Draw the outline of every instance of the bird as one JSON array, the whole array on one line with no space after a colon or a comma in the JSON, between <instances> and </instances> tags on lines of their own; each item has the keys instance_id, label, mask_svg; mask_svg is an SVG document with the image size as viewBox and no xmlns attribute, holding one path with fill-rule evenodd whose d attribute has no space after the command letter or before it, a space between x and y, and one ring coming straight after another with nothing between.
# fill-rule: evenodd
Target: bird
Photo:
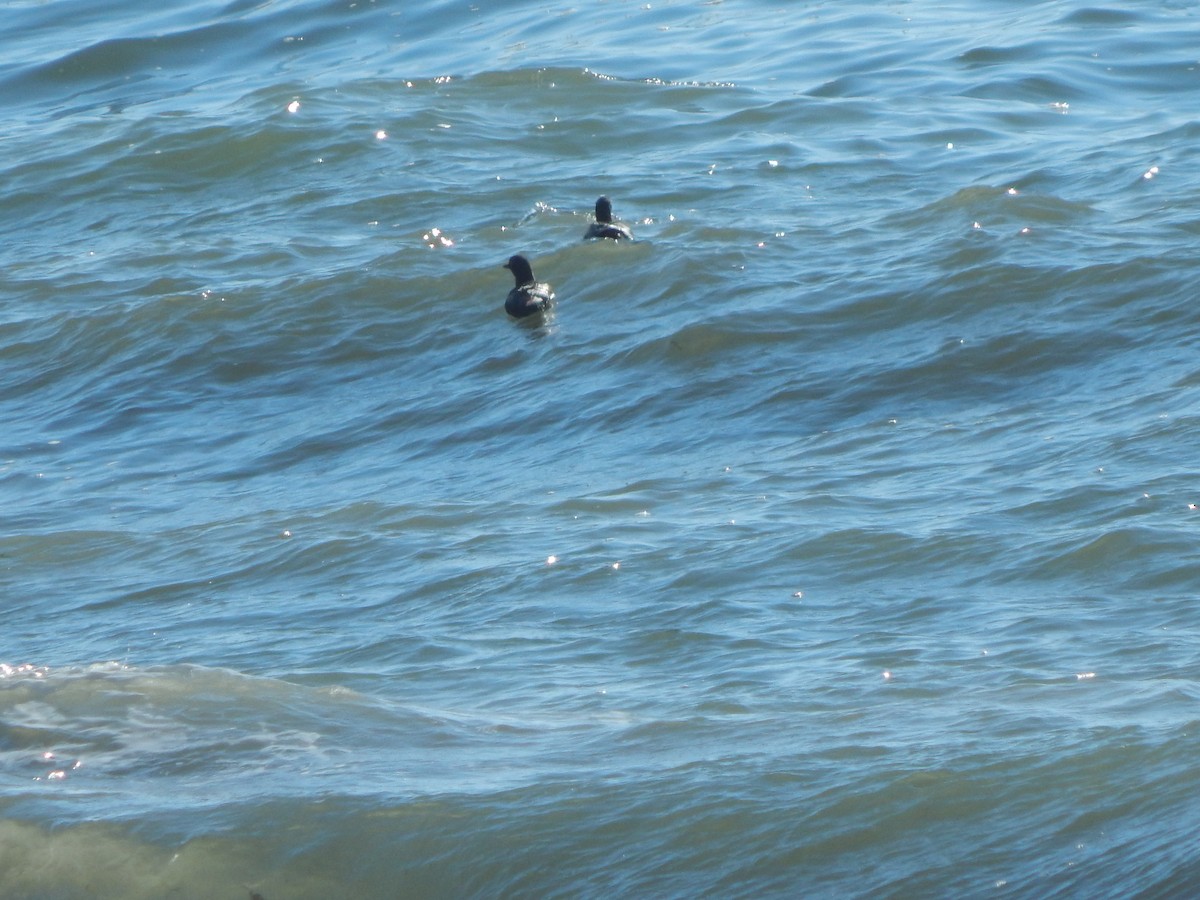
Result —
<instances>
[{"instance_id":1,"label":"bird","mask_svg":"<svg viewBox=\"0 0 1200 900\"><path fill-rule=\"evenodd\" d=\"M536 282L531 264L524 256L518 254L510 257L503 267L509 269L514 277L515 285L508 294L505 303L505 310L510 316L521 318L547 311L552 306L555 296L549 284Z\"/></svg>"},{"instance_id":2,"label":"bird","mask_svg":"<svg viewBox=\"0 0 1200 900\"><path fill-rule=\"evenodd\" d=\"M605 196L601 196L597 199L595 207L595 222L590 225L584 237L585 240L607 238L616 240L623 239L633 239L631 229L623 223L613 221L611 201Z\"/></svg>"}]
</instances>

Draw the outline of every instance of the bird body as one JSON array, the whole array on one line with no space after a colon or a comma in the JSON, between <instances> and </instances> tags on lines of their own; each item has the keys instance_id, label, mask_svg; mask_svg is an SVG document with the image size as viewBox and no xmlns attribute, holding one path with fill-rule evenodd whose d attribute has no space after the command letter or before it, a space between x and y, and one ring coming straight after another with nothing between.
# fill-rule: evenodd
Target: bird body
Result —
<instances>
[{"instance_id":1,"label":"bird body","mask_svg":"<svg viewBox=\"0 0 1200 900\"><path fill-rule=\"evenodd\" d=\"M536 281L531 265L524 256L514 255L503 265L514 275L515 285L508 294L505 303L505 310L510 316L521 318L547 311L553 304L555 296L549 284Z\"/></svg>"}]
</instances>

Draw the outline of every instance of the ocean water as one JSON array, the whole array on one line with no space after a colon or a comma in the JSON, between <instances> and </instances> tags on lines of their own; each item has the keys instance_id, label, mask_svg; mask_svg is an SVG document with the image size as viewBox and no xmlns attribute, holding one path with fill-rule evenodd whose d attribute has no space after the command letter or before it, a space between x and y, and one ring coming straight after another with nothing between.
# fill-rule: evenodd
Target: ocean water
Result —
<instances>
[{"instance_id":1,"label":"ocean water","mask_svg":"<svg viewBox=\"0 0 1200 900\"><path fill-rule=\"evenodd\" d=\"M439 0L199 0L152 9L131 0L0 2L0 422L0 896L5 898L830 897L1187 897L1200 893L1200 671L1197 431L1200 421L1200 20L1192 3L1101 5L1043 0L920 3L603 0L589 4ZM508 255L525 252L559 297L550 317L517 323L504 315ZM581 242L600 193L636 232L633 244Z\"/></svg>"}]
</instances>

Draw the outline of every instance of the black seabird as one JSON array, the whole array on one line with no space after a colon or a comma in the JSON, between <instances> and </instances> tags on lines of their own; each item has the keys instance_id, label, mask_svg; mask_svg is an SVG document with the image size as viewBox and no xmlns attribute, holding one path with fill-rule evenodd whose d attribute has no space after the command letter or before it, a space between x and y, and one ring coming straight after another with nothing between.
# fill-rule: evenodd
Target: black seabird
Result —
<instances>
[{"instance_id":1,"label":"black seabird","mask_svg":"<svg viewBox=\"0 0 1200 900\"><path fill-rule=\"evenodd\" d=\"M611 203L607 197L602 196L596 201L595 210L595 222L591 224L585 235L585 240L606 238L618 240L623 239L632 239L632 233L629 227L625 224L613 221Z\"/></svg>"},{"instance_id":2,"label":"black seabird","mask_svg":"<svg viewBox=\"0 0 1200 900\"><path fill-rule=\"evenodd\" d=\"M511 316L520 318L547 311L553 303L555 295L549 284L536 282L530 262L522 255L512 255L504 266L512 272L515 280L515 287L508 293L505 303L505 310Z\"/></svg>"}]
</instances>

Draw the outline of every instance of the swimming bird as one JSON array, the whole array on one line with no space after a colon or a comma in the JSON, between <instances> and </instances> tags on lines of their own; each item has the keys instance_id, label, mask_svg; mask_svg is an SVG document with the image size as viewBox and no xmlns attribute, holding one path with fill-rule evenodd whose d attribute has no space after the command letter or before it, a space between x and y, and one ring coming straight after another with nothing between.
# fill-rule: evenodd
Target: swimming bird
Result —
<instances>
[{"instance_id":1,"label":"swimming bird","mask_svg":"<svg viewBox=\"0 0 1200 900\"><path fill-rule=\"evenodd\" d=\"M536 282L530 262L523 256L518 254L510 257L503 267L511 271L515 280L515 287L508 293L505 303L505 310L509 315L519 318L547 311L553 303L555 296L549 284Z\"/></svg>"},{"instance_id":2,"label":"swimming bird","mask_svg":"<svg viewBox=\"0 0 1200 900\"><path fill-rule=\"evenodd\" d=\"M585 235L584 240L604 238L615 239L632 239L631 229L625 224L613 221L611 201L606 197L602 196L596 201L595 210L595 222L591 224Z\"/></svg>"}]
</instances>

